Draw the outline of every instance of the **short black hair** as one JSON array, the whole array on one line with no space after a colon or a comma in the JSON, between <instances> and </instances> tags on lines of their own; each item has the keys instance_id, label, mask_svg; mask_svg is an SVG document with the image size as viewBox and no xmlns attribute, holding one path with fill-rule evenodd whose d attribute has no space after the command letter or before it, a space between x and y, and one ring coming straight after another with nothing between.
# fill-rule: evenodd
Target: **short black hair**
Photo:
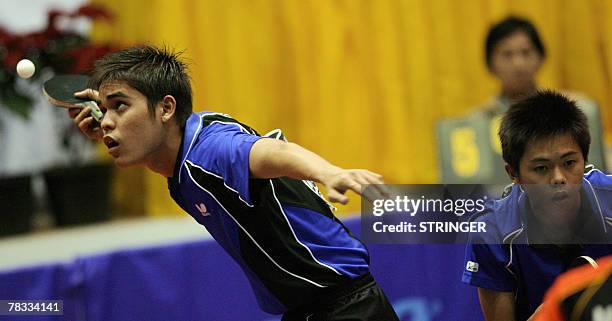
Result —
<instances>
[{"instance_id":1,"label":"short black hair","mask_svg":"<svg viewBox=\"0 0 612 321\"><path fill-rule=\"evenodd\" d=\"M518 174L519 164L528 143L544 138L548 138L569 133L579 146L586 163L591 139L588 126L587 118L574 101L558 93L548 90L543 90L511 106L502 119L501 126L498 134L501 141L503 158Z\"/></svg>"},{"instance_id":2,"label":"short black hair","mask_svg":"<svg viewBox=\"0 0 612 321\"><path fill-rule=\"evenodd\" d=\"M175 53L166 48L159 48L148 45L142 45L124 49L109 54L96 61L89 84L90 88L98 89L103 84L110 81L124 81L131 87L142 93L147 99L149 114L154 115L155 106L162 100L165 95L172 95L176 101L176 120L182 129L192 111L192 92L187 65L179 59L180 53Z\"/></svg>"},{"instance_id":3,"label":"short black hair","mask_svg":"<svg viewBox=\"0 0 612 321\"><path fill-rule=\"evenodd\" d=\"M485 50L486 58L486 62L489 69L491 68L492 58L496 45L501 41L518 32L524 32L529 38L534 46L543 59L546 55L546 50L535 26L527 19L515 16L510 16L500 21L491 27L486 38Z\"/></svg>"}]
</instances>

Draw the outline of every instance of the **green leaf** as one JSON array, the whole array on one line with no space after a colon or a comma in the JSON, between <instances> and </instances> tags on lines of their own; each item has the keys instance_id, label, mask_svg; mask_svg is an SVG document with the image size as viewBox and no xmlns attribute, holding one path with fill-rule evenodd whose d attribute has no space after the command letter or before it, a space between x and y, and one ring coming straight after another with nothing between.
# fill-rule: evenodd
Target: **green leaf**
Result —
<instances>
[{"instance_id":1,"label":"green leaf","mask_svg":"<svg viewBox=\"0 0 612 321\"><path fill-rule=\"evenodd\" d=\"M0 100L3 105L9 110L21 117L25 120L29 120L32 109L33 99L29 97L16 92L12 86L7 87L3 88L0 92Z\"/></svg>"}]
</instances>

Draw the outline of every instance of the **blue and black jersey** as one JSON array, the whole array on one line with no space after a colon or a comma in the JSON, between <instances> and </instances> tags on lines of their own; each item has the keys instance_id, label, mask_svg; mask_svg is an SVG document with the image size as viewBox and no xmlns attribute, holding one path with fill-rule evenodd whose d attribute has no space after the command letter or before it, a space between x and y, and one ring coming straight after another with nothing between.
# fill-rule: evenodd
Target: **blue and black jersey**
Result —
<instances>
[{"instance_id":1,"label":"blue and black jersey","mask_svg":"<svg viewBox=\"0 0 612 321\"><path fill-rule=\"evenodd\" d=\"M537 244L533 243L534 233L529 218L528 195L515 183L506 197L488 204L485 214L476 219L486 223L488 233L476 236L487 238L476 241L472 236L471 243L467 245L462 282L479 287L504 292L512 292L516 293L515 312L517 320L527 320L542 302L544 294L558 275L569 269L577 257L584 255L595 259L612 254L612 246L610 242L612 234L612 178L598 170L592 169L584 175L581 190L581 215L587 216L585 221L590 223L589 235L585 235L585 241L562 246L547 244Z\"/></svg>"},{"instance_id":2,"label":"blue and black jersey","mask_svg":"<svg viewBox=\"0 0 612 321\"><path fill-rule=\"evenodd\" d=\"M243 269L263 310L272 313L282 313L289 309L308 304L327 290L369 273L369 255L364 245L350 233L333 214L331 205L322 197L314 183L285 177L270 179L255 179L250 176L249 155L253 143L262 138L256 131L224 114L214 113L193 113L187 121L173 177L168 179L168 185L172 198L199 223L205 226L214 239L220 244ZM274 131L267 136L277 139L284 139L280 131Z\"/></svg>"}]
</instances>

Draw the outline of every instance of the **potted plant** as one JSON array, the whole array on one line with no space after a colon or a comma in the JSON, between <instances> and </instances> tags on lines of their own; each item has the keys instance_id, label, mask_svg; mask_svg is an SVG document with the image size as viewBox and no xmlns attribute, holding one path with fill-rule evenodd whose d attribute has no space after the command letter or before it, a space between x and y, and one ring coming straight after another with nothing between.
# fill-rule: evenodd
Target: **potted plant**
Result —
<instances>
[{"instance_id":1,"label":"potted plant","mask_svg":"<svg viewBox=\"0 0 612 321\"><path fill-rule=\"evenodd\" d=\"M31 189L27 187L31 176L39 174L45 179L49 208L53 214L58 225L69 225L93 222L108 218L110 211L110 193L111 165L96 159L94 145L83 136L68 118L64 110L55 109L48 105L49 110L53 110L55 137L40 137L38 145L20 147L26 149L38 148L45 145L46 141L56 139L60 156L53 165L30 172L11 173L11 171L0 171L0 192L6 196L0 198L0 234L7 234L27 230L29 225L28 221L33 211ZM0 116L0 147L11 139L9 122L17 120L25 124L34 121L33 112L42 98L41 83L55 74L82 74L88 72L96 59L115 49L113 46L93 44L89 39L71 28L60 28L59 23L78 18L111 21L111 15L103 8L86 4L73 12L49 11L46 27L41 31L24 34L13 34L0 26L0 110L5 115L10 115L9 120ZM15 71L16 63L25 57L35 63L37 71L32 78L26 80L18 78ZM2 228L7 226L21 227L17 229ZM17 161L30 162L32 158ZM17 141L12 144L19 146L21 142ZM22 218L26 223L16 221Z\"/></svg>"}]
</instances>

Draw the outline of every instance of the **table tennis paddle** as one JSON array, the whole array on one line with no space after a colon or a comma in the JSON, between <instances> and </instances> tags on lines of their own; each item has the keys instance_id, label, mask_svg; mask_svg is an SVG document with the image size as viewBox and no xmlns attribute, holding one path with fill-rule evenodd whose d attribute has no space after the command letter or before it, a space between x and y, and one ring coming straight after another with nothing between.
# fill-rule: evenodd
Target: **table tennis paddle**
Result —
<instances>
[{"instance_id":1,"label":"table tennis paddle","mask_svg":"<svg viewBox=\"0 0 612 321\"><path fill-rule=\"evenodd\" d=\"M584 265L589 265L594 268L598 268L598 264L597 263L594 259L589 256L583 256L585 255L575 258L569 267L570 269L576 267Z\"/></svg>"},{"instance_id":2,"label":"table tennis paddle","mask_svg":"<svg viewBox=\"0 0 612 321\"><path fill-rule=\"evenodd\" d=\"M49 102L56 106L66 108L84 108L89 106L92 110L91 115L97 122L101 122L102 118L104 115L95 101L88 99L78 98L74 96L74 93L88 88L89 77L85 75L58 75L46 81L43 85L43 91Z\"/></svg>"}]
</instances>

